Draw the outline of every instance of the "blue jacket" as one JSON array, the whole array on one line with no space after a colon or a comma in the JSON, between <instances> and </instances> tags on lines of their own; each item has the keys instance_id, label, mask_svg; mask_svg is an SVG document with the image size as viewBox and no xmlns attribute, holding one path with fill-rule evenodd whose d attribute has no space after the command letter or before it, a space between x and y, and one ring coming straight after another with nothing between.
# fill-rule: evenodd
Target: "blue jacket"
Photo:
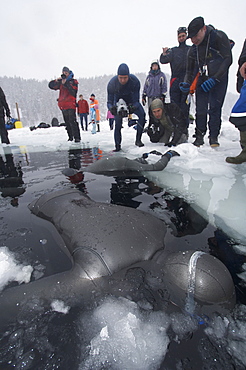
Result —
<instances>
[{"instance_id":1,"label":"blue jacket","mask_svg":"<svg viewBox=\"0 0 246 370\"><path fill-rule=\"evenodd\" d=\"M123 99L126 103L127 105L131 104L137 108L137 107L141 105L139 102L140 94L140 82L138 78L134 75L130 73L128 82L124 85L120 84L119 80L117 75L112 78L109 82L107 88L107 95L108 93L107 101L107 105L108 109L110 109L114 106L115 106L119 99Z\"/></svg>"},{"instance_id":2,"label":"blue jacket","mask_svg":"<svg viewBox=\"0 0 246 370\"><path fill-rule=\"evenodd\" d=\"M165 74L159 70L155 71L157 72L155 74L151 69L146 79L143 91L143 94L146 94L148 98L160 97L167 92L167 80Z\"/></svg>"}]
</instances>

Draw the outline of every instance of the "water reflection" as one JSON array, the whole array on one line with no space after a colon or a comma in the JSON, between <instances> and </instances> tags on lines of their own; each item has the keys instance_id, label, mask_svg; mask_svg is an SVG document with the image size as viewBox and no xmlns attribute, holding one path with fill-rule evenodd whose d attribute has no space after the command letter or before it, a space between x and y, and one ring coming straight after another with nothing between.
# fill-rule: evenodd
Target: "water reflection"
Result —
<instances>
[{"instance_id":1,"label":"water reflection","mask_svg":"<svg viewBox=\"0 0 246 370\"><path fill-rule=\"evenodd\" d=\"M23 174L21 166L21 160L14 164L14 157L10 149L11 148L3 148L4 152L4 155L0 155L0 190L2 197L6 198L7 197L12 197L10 204L14 207L18 207L19 202L18 200L19 196L25 192L25 188L23 178Z\"/></svg>"}]
</instances>

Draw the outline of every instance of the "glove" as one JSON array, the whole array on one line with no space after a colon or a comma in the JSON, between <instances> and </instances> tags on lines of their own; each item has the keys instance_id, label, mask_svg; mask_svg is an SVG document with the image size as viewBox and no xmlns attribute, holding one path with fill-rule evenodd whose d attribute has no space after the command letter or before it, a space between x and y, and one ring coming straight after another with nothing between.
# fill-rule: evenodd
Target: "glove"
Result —
<instances>
[{"instance_id":1,"label":"glove","mask_svg":"<svg viewBox=\"0 0 246 370\"><path fill-rule=\"evenodd\" d=\"M180 84L179 82L179 87L182 92L185 93L189 93L190 89L190 84L185 82L181 82Z\"/></svg>"},{"instance_id":2,"label":"glove","mask_svg":"<svg viewBox=\"0 0 246 370\"><path fill-rule=\"evenodd\" d=\"M164 104L165 102L166 94L163 93L160 98L160 101L161 99Z\"/></svg>"},{"instance_id":3,"label":"glove","mask_svg":"<svg viewBox=\"0 0 246 370\"><path fill-rule=\"evenodd\" d=\"M117 115L117 107L115 106L113 106L109 109L113 116L114 114L114 116Z\"/></svg>"},{"instance_id":4,"label":"glove","mask_svg":"<svg viewBox=\"0 0 246 370\"><path fill-rule=\"evenodd\" d=\"M135 107L134 106L130 104L131 105L128 105L129 114L130 114L134 113L135 109Z\"/></svg>"},{"instance_id":5,"label":"glove","mask_svg":"<svg viewBox=\"0 0 246 370\"><path fill-rule=\"evenodd\" d=\"M174 156L180 156L180 154L173 150L170 150L166 152L163 156L164 156L170 159L171 158Z\"/></svg>"},{"instance_id":6,"label":"glove","mask_svg":"<svg viewBox=\"0 0 246 370\"><path fill-rule=\"evenodd\" d=\"M143 94L142 97L142 105L145 106L146 102L146 94Z\"/></svg>"},{"instance_id":7,"label":"glove","mask_svg":"<svg viewBox=\"0 0 246 370\"><path fill-rule=\"evenodd\" d=\"M214 85L215 87L216 81L214 78L210 78L201 84L201 88L202 88L204 92L209 92L212 87L213 89Z\"/></svg>"}]
</instances>

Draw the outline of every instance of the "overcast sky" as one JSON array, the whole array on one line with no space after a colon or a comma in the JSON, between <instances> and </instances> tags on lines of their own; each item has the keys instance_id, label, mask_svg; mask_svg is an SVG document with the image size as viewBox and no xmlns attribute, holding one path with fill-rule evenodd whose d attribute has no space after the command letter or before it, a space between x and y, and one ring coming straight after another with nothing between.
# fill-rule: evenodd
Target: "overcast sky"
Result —
<instances>
[{"instance_id":1,"label":"overcast sky","mask_svg":"<svg viewBox=\"0 0 246 370\"><path fill-rule=\"evenodd\" d=\"M228 37L236 42L233 52L234 61L230 71L229 91L235 92L235 76L237 68L237 61L246 35L245 24L245 15L246 5L245 0L208 0L204 1L158 0L90 0L1 0L1 20L0 24L1 46L0 76L19 76L25 78L45 79L49 80L60 75L62 67L66 65L73 71L76 77L89 77L116 73L118 65L123 62L128 64L131 73L148 71L152 60L159 58L164 46L171 47L177 45L177 27L182 26L187 26L192 19L197 16L203 16L206 24L211 24L227 33ZM168 65L161 65L163 72L171 72Z\"/></svg>"}]
</instances>

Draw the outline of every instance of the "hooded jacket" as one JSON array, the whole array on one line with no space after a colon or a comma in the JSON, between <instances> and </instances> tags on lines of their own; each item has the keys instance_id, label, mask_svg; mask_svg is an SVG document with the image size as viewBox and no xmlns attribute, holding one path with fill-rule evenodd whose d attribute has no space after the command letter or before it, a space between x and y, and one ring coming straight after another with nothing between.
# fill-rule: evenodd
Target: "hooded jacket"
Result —
<instances>
[{"instance_id":1,"label":"hooded jacket","mask_svg":"<svg viewBox=\"0 0 246 370\"><path fill-rule=\"evenodd\" d=\"M160 131L160 139L164 134L166 129L172 132L172 138L171 145L177 145L183 133L187 133L187 129L186 120L182 112L176 103L163 103L160 99L156 99L151 102L150 108L150 112L151 118L149 128L153 125L156 126L161 125L162 127ZM152 109L161 108L163 113L160 121L153 117Z\"/></svg>"},{"instance_id":2,"label":"hooded jacket","mask_svg":"<svg viewBox=\"0 0 246 370\"><path fill-rule=\"evenodd\" d=\"M146 94L148 98L160 97L167 92L167 80L165 74L159 69L155 71L151 69L149 72L144 85L143 94Z\"/></svg>"},{"instance_id":3,"label":"hooded jacket","mask_svg":"<svg viewBox=\"0 0 246 370\"><path fill-rule=\"evenodd\" d=\"M58 105L61 110L71 109L75 109L76 111L76 99L78 88L78 82L77 80L73 78L73 74L70 70L70 74L66 80L65 84L62 84L61 79L54 80L50 81L48 85L50 89L56 90L60 90L59 95L58 101Z\"/></svg>"}]
</instances>

